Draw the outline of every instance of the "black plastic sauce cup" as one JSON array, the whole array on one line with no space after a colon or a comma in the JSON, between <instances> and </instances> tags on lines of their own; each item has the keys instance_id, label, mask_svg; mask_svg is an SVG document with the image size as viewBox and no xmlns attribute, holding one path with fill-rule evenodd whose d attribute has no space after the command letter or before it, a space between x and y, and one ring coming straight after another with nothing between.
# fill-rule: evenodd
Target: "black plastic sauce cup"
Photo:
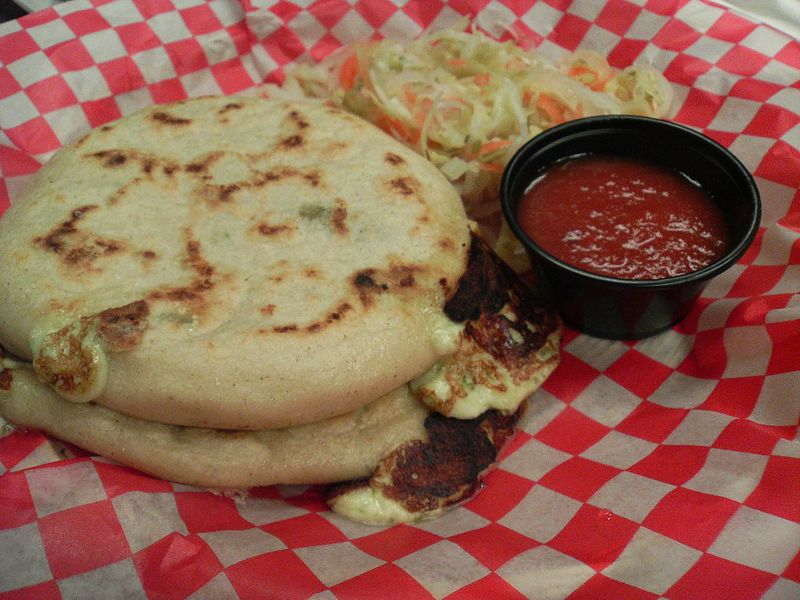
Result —
<instances>
[{"instance_id":1,"label":"black plastic sauce cup","mask_svg":"<svg viewBox=\"0 0 800 600\"><path fill-rule=\"evenodd\" d=\"M667 329L685 317L709 280L730 268L744 253L752 242L760 224L761 207L760 196L752 176L737 158L720 144L687 127L665 120L623 115L611 115L578 119L552 128L533 138L518 150L506 166L501 183L501 203L507 222L528 253L544 296L557 305L565 323L588 334L611 339L636 339L652 335ZM557 258L540 248L520 227L517 217L518 204L531 183L556 162L584 155L610 155L643 160L681 172L698 184L722 211L730 232L728 253L702 269L674 277L650 280L619 279L584 271Z\"/></svg>"}]
</instances>

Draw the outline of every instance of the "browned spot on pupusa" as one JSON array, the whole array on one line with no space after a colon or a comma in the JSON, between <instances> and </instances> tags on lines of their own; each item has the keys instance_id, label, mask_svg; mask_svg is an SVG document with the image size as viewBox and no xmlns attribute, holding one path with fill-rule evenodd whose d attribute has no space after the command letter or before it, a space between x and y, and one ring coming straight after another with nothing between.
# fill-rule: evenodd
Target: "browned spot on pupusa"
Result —
<instances>
[{"instance_id":1,"label":"browned spot on pupusa","mask_svg":"<svg viewBox=\"0 0 800 600\"><path fill-rule=\"evenodd\" d=\"M279 147L285 150L294 149L301 147L304 143L304 139L302 135L298 134L294 134L285 138L278 143Z\"/></svg>"},{"instance_id":2,"label":"browned spot on pupusa","mask_svg":"<svg viewBox=\"0 0 800 600\"><path fill-rule=\"evenodd\" d=\"M487 411L475 419L465 420L445 417L435 412L425 419L428 441L416 440L400 445L382 460L372 477L335 485L329 489L328 502L332 503L341 495L363 488L375 488L413 514L433 512L452 506L470 498L480 488L482 475L494 464L500 451L514 433L514 427L524 410L524 403L514 414L504 415L494 410Z\"/></svg>"},{"instance_id":3,"label":"browned spot on pupusa","mask_svg":"<svg viewBox=\"0 0 800 600\"><path fill-rule=\"evenodd\" d=\"M166 300L183 303L190 305L193 313L198 314L203 312L207 308L208 298L218 281L218 276L214 268L201 254L201 242L191 239L190 232L187 232L187 240L185 246L185 256L182 263L194 272L194 277L188 284L181 286L165 286L150 293L148 298L155 300Z\"/></svg>"},{"instance_id":4,"label":"browned spot on pupusa","mask_svg":"<svg viewBox=\"0 0 800 600\"><path fill-rule=\"evenodd\" d=\"M121 150L113 149L115 150L107 150L95 152L91 156L102 160L103 167L111 168L118 167L125 164L128 159L128 154Z\"/></svg>"},{"instance_id":5,"label":"browned spot on pupusa","mask_svg":"<svg viewBox=\"0 0 800 600\"><path fill-rule=\"evenodd\" d=\"M225 104L222 108L218 110L218 114L224 114L230 111L237 110L243 108L243 104L239 102L232 102Z\"/></svg>"},{"instance_id":6,"label":"browned spot on pupusa","mask_svg":"<svg viewBox=\"0 0 800 600\"><path fill-rule=\"evenodd\" d=\"M305 117L297 110L292 110L289 114L289 118L299 129L303 129L308 128L309 124Z\"/></svg>"},{"instance_id":7,"label":"browned spot on pupusa","mask_svg":"<svg viewBox=\"0 0 800 600\"><path fill-rule=\"evenodd\" d=\"M267 304L259 309L259 312L264 316L270 316L274 314L276 310L277 306L274 304Z\"/></svg>"},{"instance_id":8,"label":"browned spot on pupusa","mask_svg":"<svg viewBox=\"0 0 800 600\"><path fill-rule=\"evenodd\" d=\"M204 201L212 205L224 204L230 202L233 198L234 193L242 188L241 184L237 183L230 183L228 184L204 184L199 187L200 194Z\"/></svg>"},{"instance_id":9,"label":"browned spot on pupusa","mask_svg":"<svg viewBox=\"0 0 800 600\"><path fill-rule=\"evenodd\" d=\"M404 196L412 196L418 193L420 186L419 182L416 178L409 176L404 176L391 179L387 184L387 186L391 192Z\"/></svg>"},{"instance_id":10,"label":"browned spot on pupusa","mask_svg":"<svg viewBox=\"0 0 800 600\"><path fill-rule=\"evenodd\" d=\"M392 264L389 268L380 270L372 269L366 269L356 272L351 278L351 286L363 306L368 307L372 305L378 295L389 292L401 293L417 286L416 275L425 271L425 267L412 264Z\"/></svg>"},{"instance_id":11,"label":"browned spot on pupusa","mask_svg":"<svg viewBox=\"0 0 800 600\"><path fill-rule=\"evenodd\" d=\"M272 224L265 222L261 222L256 227L256 229L260 235L268 237L274 237L293 233L296 228L293 224L282 223L276 224Z\"/></svg>"},{"instance_id":12,"label":"browned spot on pupusa","mask_svg":"<svg viewBox=\"0 0 800 600\"><path fill-rule=\"evenodd\" d=\"M347 217L347 206L344 200L338 197L335 201L330 220L332 230L338 235L343 236L347 235L350 232L346 221Z\"/></svg>"},{"instance_id":13,"label":"browned spot on pupusa","mask_svg":"<svg viewBox=\"0 0 800 600\"><path fill-rule=\"evenodd\" d=\"M405 163L405 160L397 154L391 152L387 152L384 157L386 162L390 164L395 166L400 165Z\"/></svg>"},{"instance_id":14,"label":"browned spot on pupusa","mask_svg":"<svg viewBox=\"0 0 800 600\"><path fill-rule=\"evenodd\" d=\"M200 159L192 162L183 167L186 172L191 173L204 173L208 172L210 166L215 162L222 158L226 152L218 151L216 152L212 152L205 155Z\"/></svg>"},{"instance_id":15,"label":"browned spot on pupusa","mask_svg":"<svg viewBox=\"0 0 800 600\"><path fill-rule=\"evenodd\" d=\"M0 369L0 390L9 391L11 390L13 383L13 374L11 369L5 368Z\"/></svg>"},{"instance_id":16,"label":"browned spot on pupusa","mask_svg":"<svg viewBox=\"0 0 800 600\"><path fill-rule=\"evenodd\" d=\"M79 268L84 271L91 270L92 265L98 258L111 256L123 250L126 246L120 241L102 237L91 234L79 229L78 224L88 213L98 209L98 205L85 205L71 211L69 218L57 225L45 235L33 237L32 244L44 250L58 255L64 265L73 268Z\"/></svg>"},{"instance_id":17,"label":"browned spot on pupusa","mask_svg":"<svg viewBox=\"0 0 800 600\"><path fill-rule=\"evenodd\" d=\"M99 159L105 168L113 169L133 165L137 166L146 178L151 178L157 167L161 167L165 174L171 175L179 168L178 164L155 156L129 149L108 149L84 155L89 158ZM130 182L128 185L141 181L141 176Z\"/></svg>"},{"instance_id":18,"label":"browned spot on pupusa","mask_svg":"<svg viewBox=\"0 0 800 600\"><path fill-rule=\"evenodd\" d=\"M351 304L347 302L341 302L336 308L325 315L321 320L303 324L290 323L266 329L260 329L257 331L261 334L278 333L276 334L299 333L303 333L314 334L322 331L328 327L341 321L349 311L353 308Z\"/></svg>"},{"instance_id":19,"label":"browned spot on pupusa","mask_svg":"<svg viewBox=\"0 0 800 600\"><path fill-rule=\"evenodd\" d=\"M146 301L139 300L120 307L107 309L97 314L98 323L97 327L98 335L106 344L109 350L119 352L133 349L139 344L148 326L149 307Z\"/></svg>"},{"instance_id":20,"label":"browned spot on pupusa","mask_svg":"<svg viewBox=\"0 0 800 600\"><path fill-rule=\"evenodd\" d=\"M165 111L156 111L151 114L150 119L158 123L170 126L185 126L191 124L191 119L184 118L173 115Z\"/></svg>"}]
</instances>

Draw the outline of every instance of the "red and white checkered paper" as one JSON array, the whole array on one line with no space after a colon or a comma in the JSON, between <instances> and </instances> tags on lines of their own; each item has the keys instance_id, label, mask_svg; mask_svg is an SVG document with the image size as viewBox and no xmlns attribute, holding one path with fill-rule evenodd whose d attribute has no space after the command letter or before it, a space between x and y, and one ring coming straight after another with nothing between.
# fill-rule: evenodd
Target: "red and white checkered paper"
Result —
<instances>
[{"instance_id":1,"label":"red and white checkered paper","mask_svg":"<svg viewBox=\"0 0 800 600\"><path fill-rule=\"evenodd\" d=\"M326 511L320 488L275 487L255 489L244 501L157 480L32 432L15 432L0 441L0 598L445 598L800 599L800 192L800 41L704 0L527 0L490 3L484 0L321 0L314 2L212 0L75 0L0 26L0 212L12 202L25 181L55 150L94 127L146 105L203 94L243 92L266 79L277 80L287 62L321 58L341 44L373 35L411 37L429 26L447 25L464 13L490 32L516 31L550 58L581 46L600 50L617 67L648 61L665 73L676 89L675 120L697 128L731 149L754 172L763 197L764 221L753 246L738 264L711 284L686 320L664 334L638 342L610 342L567 331L561 366L533 398L525 424L476 498L436 521L385 528L358 526Z\"/></svg>"}]
</instances>

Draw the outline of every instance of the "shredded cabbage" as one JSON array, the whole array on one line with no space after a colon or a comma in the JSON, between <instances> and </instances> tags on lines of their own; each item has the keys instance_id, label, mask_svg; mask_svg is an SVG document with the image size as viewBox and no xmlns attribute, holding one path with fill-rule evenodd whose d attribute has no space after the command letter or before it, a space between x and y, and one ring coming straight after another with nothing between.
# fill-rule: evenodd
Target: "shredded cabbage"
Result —
<instances>
[{"instance_id":1,"label":"shredded cabbage","mask_svg":"<svg viewBox=\"0 0 800 600\"><path fill-rule=\"evenodd\" d=\"M630 66L621 71L614 70L600 53L581 49L555 64L533 51L524 49L512 41L498 42L463 22L451 28L433 32L409 42L390 40L364 42L344 47L316 65L301 64L287 70L284 86L266 85L266 92L269 96L318 98L330 101L374 123L433 162L454 185L463 198L468 215L479 222L492 243L516 269L528 265L519 246L509 242L510 231L503 226L497 194L499 180L506 163L521 145L546 128L582 116L623 113L660 117L666 115L672 99L672 89L661 74L649 66Z\"/></svg>"}]
</instances>

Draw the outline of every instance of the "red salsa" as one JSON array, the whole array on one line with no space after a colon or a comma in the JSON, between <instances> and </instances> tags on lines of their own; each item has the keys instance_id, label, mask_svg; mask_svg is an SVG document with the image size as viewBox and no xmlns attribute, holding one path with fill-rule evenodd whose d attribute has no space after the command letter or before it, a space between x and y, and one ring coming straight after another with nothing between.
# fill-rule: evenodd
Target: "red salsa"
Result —
<instances>
[{"instance_id":1,"label":"red salsa","mask_svg":"<svg viewBox=\"0 0 800 600\"><path fill-rule=\"evenodd\" d=\"M722 257L728 249L728 235L725 220L719 208L696 184L678 172L635 159L596 155L574 158L555 165L534 181L525 193L518 207L519 225L541 248L561 260L586 271L621 279L658 279L676 276L697 270Z\"/></svg>"}]
</instances>

